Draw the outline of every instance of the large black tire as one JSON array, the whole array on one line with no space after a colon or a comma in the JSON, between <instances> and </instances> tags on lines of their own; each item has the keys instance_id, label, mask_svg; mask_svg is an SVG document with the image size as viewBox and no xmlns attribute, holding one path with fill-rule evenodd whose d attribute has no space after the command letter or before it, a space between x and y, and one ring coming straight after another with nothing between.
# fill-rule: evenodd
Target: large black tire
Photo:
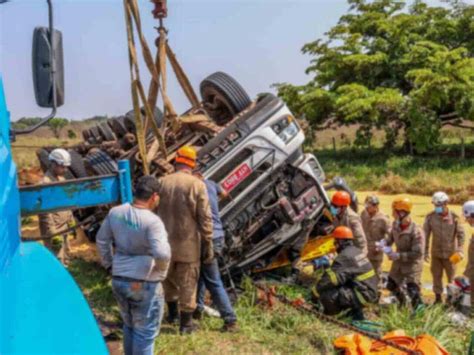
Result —
<instances>
[{"instance_id":1,"label":"large black tire","mask_svg":"<svg viewBox=\"0 0 474 355\"><path fill-rule=\"evenodd\" d=\"M89 142L93 144L100 144L103 140L103 138L97 126L94 126L89 129L90 136L89 141Z\"/></svg>"},{"instance_id":2,"label":"large black tire","mask_svg":"<svg viewBox=\"0 0 474 355\"><path fill-rule=\"evenodd\" d=\"M136 132L135 121L135 114L134 110L130 110L130 111L126 113L124 121L127 128L130 132L134 133ZM157 107L155 107L153 114L154 114L155 120L159 128L162 125L164 118L163 112ZM144 109L143 107L141 110L142 114L145 114Z\"/></svg>"},{"instance_id":3,"label":"large black tire","mask_svg":"<svg viewBox=\"0 0 474 355\"><path fill-rule=\"evenodd\" d=\"M112 119L108 120L108 123L111 128L118 138L122 138L126 133L127 135L128 131L125 124L125 116L119 116L121 117L116 117Z\"/></svg>"},{"instance_id":4,"label":"large black tire","mask_svg":"<svg viewBox=\"0 0 474 355\"><path fill-rule=\"evenodd\" d=\"M84 129L82 132L83 139L87 142L89 142L90 137L90 133L89 129Z\"/></svg>"},{"instance_id":5,"label":"large black tire","mask_svg":"<svg viewBox=\"0 0 474 355\"><path fill-rule=\"evenodd\" d=\"M116 139L114 132L112 130L109 125L105 122L103 123L102 123L98 126L97 127L101 135L105 141L115 141Z\"/></svg>"},{"instance_id":6,"label":"large black tire","mask_svg":"<svg viewBox=\"0 0 474 355\"><path fill-rule=\"evenodd\" d=\"M100 150L94 150L89 153L84 159L86 164L92 172L98 175L104 175L113 174L118 171L118 167L116 162L106 153Z\"/></svg>"},{"instance_id":7,"label":"large black tire","mask_svg":"<svg viewBox=\"0 0 474 355\"><path fill-rule=\"evenodd\" d=\"M228 122L236 115L248 107L251 103L250 97L240 84L233 78L224 72L216 72L203 80L200 85L200 91L204 106L211 117L217 124L222 125Z\"/></svg>"},{"instance_id":8,"label":"large black tire","mask_svg":"<svg viewBox=\"0 0 474 355\"><path fill-rule=\"evenodd\" d=\"M83 178L88 176L83 159L81 155L75 151L69 148L68 152L70 153L71 157L71 163L70 170L75 177L76 178Z\"/></svg>"},{"instance_id":9,"label":"large black tire","mask_svg":"<svg viewBox=\"0 0 474 355\"><path fill-rule=\"evenodd\" d=\"M46 149L42 148L38 150L37 150L36 154L41 168L43 172L46 172L48 170L50 163L48 156L49 158L49 153Z\"/></svg>"}]
</instances>

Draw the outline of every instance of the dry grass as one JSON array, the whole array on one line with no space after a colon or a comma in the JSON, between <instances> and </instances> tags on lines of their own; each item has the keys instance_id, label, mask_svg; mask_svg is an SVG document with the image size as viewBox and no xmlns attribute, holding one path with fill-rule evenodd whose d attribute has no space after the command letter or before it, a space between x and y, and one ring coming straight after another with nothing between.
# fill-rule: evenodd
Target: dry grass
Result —
<instances>
[{"instance_id":1,"label":"dry grass","mask_svg":"<svg viewBox=\"0 0 474 355\"><path fill-rule=\"evenodd\" d=\"M58 147L69 146L77 143L81 141L78 139L70 140L72 139L59 139L52 137L42 137L34 135L26 135L22 136L18 136L15 142L12 143L12 150L13 156L18 168L27 168L40 166L36 154L36 150L42 147L51 146L56 146Z\"/></svg>"}]
</instances>

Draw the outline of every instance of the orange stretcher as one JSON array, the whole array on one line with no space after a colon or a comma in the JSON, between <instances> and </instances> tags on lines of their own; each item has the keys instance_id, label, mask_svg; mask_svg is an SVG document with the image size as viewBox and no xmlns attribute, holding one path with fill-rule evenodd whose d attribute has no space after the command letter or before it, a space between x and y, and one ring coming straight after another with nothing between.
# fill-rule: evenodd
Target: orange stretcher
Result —
<instances>
[{"instance_id":1,"label":"orange stretcher","mask_svg":"<svg viewBox=\"0 0 474 355\"><path fill-rule=\"evenodd\" d=\"M400 350L398 350L379 341L375 341L359 334L349 334L337 338L333 343L336 348L343 351L345 355L405 355L406 353ZM427 334L421 335L415 338L407 336L403 330L398 330L387 333L382 338L382 339L391 341L399 345L424 355L447 355L450 353L434 338Z\"/></svg>"}]
</instances>

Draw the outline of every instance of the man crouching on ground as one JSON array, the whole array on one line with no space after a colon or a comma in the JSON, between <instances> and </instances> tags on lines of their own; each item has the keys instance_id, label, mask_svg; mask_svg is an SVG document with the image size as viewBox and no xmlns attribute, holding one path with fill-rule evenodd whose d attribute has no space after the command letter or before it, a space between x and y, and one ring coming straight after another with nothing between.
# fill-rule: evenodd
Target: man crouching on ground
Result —
<instances>
[{"instance_id":1,"label":"man crouching on ground","mask_svg":"<svg viewBox=\"0 0 474 355\"><path fill-rule=\"evenodd\" d=\"M161 200L158 210L158 214L162 219L169 234L169 240L172 252L172 258L167 278L164 283L165 296L168 307L168 323L177 323L178 311L180 318L180 334L191 333L197 329L191 319L196 307L196 297L201 259L204 264L212 263L214 259L212 242L213 228L211 211L205 183L192 174L196 164L196 152L192 147L184 146L178 150L175 162L176 172L160 179L159 193Z\"/></svg>"},{"instance_id":2,"label":"man crouching on ground","mask_svg":"<svg viewBox=\"0 0 474 355\"><path fill-rule=\"evenodd\" d=\"M112 289L119 306L120 311L124 324L123 328L124 336L124 351L125 355L134 354L153 354L154 340L158 334L163 314L164 296L161 282L166 276L171 256L166 230L160 218L152 212L159 200L158 191L158 182L154 177L144 176L138 180L135 189L135 199L133 204L128 203L112 208L97 234L97 245L103 266L107 269L112 271Z\"/></svg>"}]
</instances>

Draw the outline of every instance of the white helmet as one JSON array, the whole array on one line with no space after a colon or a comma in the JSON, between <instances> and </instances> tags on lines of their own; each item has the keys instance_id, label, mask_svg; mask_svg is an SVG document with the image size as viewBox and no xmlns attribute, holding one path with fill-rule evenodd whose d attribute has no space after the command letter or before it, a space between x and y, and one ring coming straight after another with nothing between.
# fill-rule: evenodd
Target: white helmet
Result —
<instances>
[{"instance_id":1,"label":"white helmet","mask_svg":"<svg viewBox=\"0 0 474 355\"><path fill-rule=\"evenodd\" d=\"M51 152L48 157L49 160L52 161L56 162L58 165L65 166L67 167L71 165L71 158L70 154L66 150L61 148L57 148L52 151Z\"/></svg>"},{"instance_id":2,"label":"white helmet","mask_svg":"<svg viewBox=\"0 0 474 355\"><path fill-rule=\"evenodd\" d=\"M435 192L432 197L432 203L436 205L438 205L446 203L449 201L449 197L448 196L445 192L439 191L440 192Z\"/></svg>"},{"instance_id":3,"label":"white helmet","mask_svg":"<svg viewBox=\"0 0 474 355\"><path fill-rule=\"evenodd\" d=\"M474 200L469 200L471 201L467 201L463 206L463 213L465 218L469 218L470 217L474 218Z\"/></svg>"}]
</instances>

